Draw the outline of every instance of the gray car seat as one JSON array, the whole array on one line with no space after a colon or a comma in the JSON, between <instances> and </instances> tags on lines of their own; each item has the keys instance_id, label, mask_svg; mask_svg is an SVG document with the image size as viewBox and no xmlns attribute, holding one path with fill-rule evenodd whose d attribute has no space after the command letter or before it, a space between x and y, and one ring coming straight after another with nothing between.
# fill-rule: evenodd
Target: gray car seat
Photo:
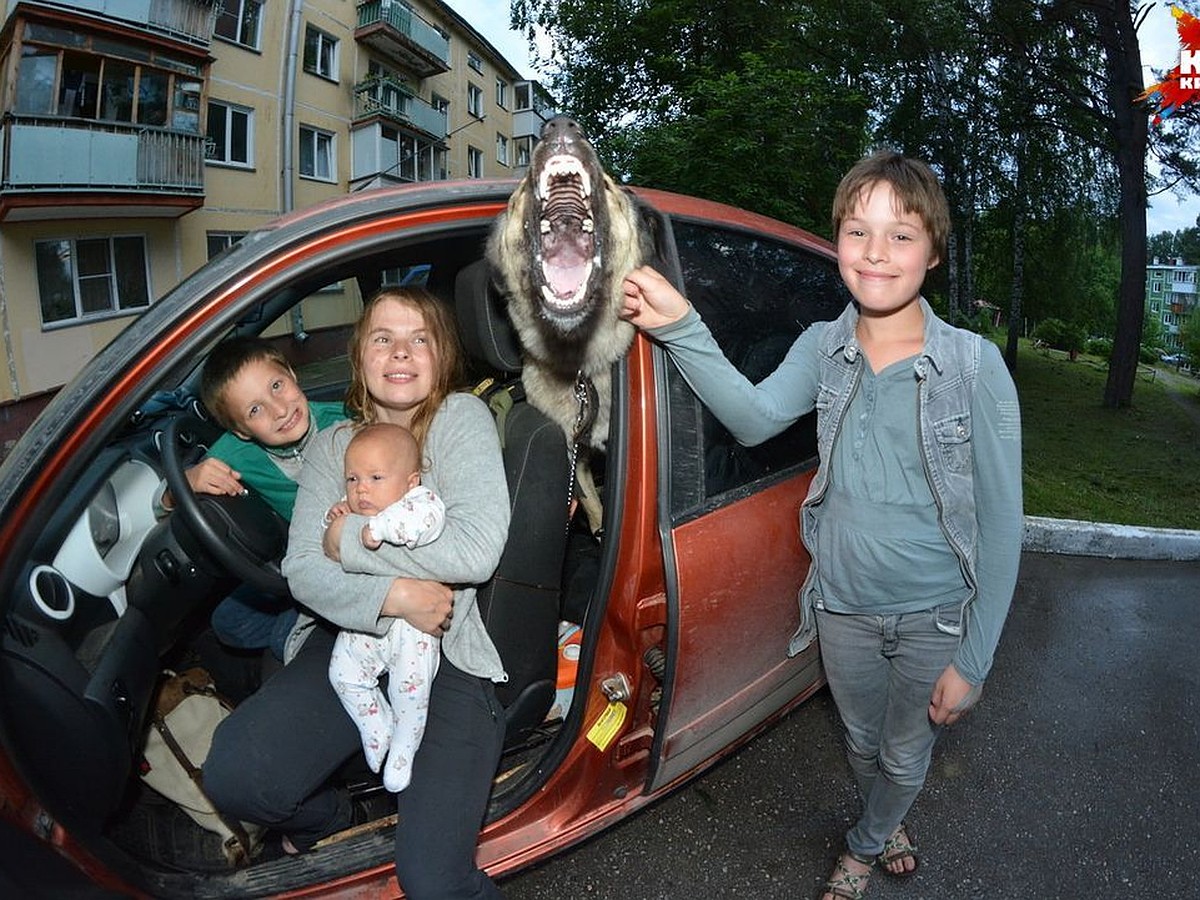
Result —
<instances>
[{"instance_id":1,"label":"gray car seat","mask_svg":"<svg viewBox=\"0 0 1200 900\"><path fill-rule=\"evenodd\" d=\"M557 640L568 517L567 508L571 476L565 434L544 415L525 401L520 384L521 352L502 300L492 284L485 260L480 260L459 271L455 284L455 304L467 356L478 366L482 365L496 381L480 393L496 413L510 495L511 525L503 555L493 578L478 591L478 604L484 622L502 658L509 680L497 686L498 698L507 711L506 747L521 744L544 719L556 694Z\"/></svg>"}]
</instances>

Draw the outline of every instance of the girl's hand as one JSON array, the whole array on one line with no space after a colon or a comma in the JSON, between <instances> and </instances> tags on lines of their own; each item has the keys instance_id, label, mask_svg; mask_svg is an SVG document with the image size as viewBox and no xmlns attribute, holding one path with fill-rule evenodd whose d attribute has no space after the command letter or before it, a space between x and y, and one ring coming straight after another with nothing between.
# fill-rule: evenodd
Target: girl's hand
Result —
<instances>
[{"instance_id":1,"label":"girl's hand","mask_svg":"<svg viewBox=\"0 0 1200 900\"><path fill-rule=\"evenodd\" d=\"M623 285L623 305L619 315L640 328L652 328L670 324L682 318L689 310L689 303L658 271L648 266L643 266L626 275Z\"/></svg>"},{"instance_id":2,"label":"girl's hand","mask_svg":"<svg viewBox=\"0 0 1200 900\"><path fill-rule=\"evenodd\" d=\"M929 718L935 725L950 725L954 723L973 707L982 694L982 685L973 685L961 676L951 664L944 671L935 685L929 707Z\"/></svg>"},{"instance_id":3,"label":"girl's hand","mask_svg":"<svg viewBox=\"0 0 1200 900\"><path fill-rule=\"evenodd\" d=\"M398 578L393 581L381 610L383 616L403 618L419 630L436 637L442 637L451 626L453 615L453 595L450 588L439 582L410 578Z\"/></svg>"}]
</instances>

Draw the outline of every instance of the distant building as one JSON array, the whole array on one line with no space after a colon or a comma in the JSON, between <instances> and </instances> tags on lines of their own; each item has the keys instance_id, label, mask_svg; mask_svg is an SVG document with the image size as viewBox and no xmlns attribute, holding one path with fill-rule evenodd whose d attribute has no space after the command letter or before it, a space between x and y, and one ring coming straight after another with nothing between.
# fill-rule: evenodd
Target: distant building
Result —
<instances>
[{"instance_id":1,"label":"distant building","mask_svg":"<svg viewBox=\"0 0 1200 900\"><path fill-rule=\"evenodd\" d=\"M553 103L538 83L524 79L481 34L440 0L105 0L8 0L0 45L0 328L4 340L0 388L0 438L19 428L136 314L219 251L271 218L345 193L402 182L517 176L527 164L542 123L553 114ZM351 281L332 286L295 320L310 331L356 315L360 300Z\"/></svg>"},{"instance_id":2,"label":"distant building","mask_svg":"<svg viewBox=\"0 0 1200 900\"><path fill-rule=\"evenodd\" d=\"M1184 322L1197 310L1197 274L1200 270L1200 266L1184 265L1182 259L1169 260L1164 264L1155 256L1151 265L1147 266L1146 279L1146 315L1161 322L1164 346L1169 350L1178 351L1182 349L1180 333Z\"/></svg>"}]
</instances>

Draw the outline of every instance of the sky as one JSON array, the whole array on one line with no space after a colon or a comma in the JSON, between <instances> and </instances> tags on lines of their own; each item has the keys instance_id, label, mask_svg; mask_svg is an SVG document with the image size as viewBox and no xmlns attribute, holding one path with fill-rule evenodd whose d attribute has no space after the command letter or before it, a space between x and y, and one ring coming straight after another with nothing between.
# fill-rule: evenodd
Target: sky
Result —
<instances>
[{"instance_id":1,"label":"sky","mask_svg":"<svg viewBox=\"0 0 1200 900\"><path fill-rule=\"evenodd\" d=\"M447 4L457 12L496 47L523 76L537 79L540 74L532 67L525 36L510 29L510 4L505 0L446 0ZM1139 31L1145 75L1143 80L1147 85L1157 81L1151 68L1161 72L1172 68L1179 63L1179 40L1174 19L1166 2L1154 3ZM1152 198L1147 217L1147 231L1149 235L1195 227L1200 213L1200 197L1190 194L1181 201L1168 193Z\"/></svg>"}]
</instances>

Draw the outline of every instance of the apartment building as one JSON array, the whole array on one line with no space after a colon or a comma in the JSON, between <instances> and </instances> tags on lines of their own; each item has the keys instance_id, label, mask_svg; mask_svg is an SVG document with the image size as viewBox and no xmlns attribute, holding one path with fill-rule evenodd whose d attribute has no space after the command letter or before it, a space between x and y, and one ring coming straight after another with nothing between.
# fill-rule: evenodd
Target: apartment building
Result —
<instances>
[{"instance_id":1,"label":"apartment building","mask_svg":"<svg viewBox=\"0 0 1200 900\"><path fill-rule=\"evenodd\" d=\"M1184 265L1182 259L1161 260L1156 256L1146 270L1146 315L1161 322L1164 346L1171 351L1181 351L1182 345L1180 333L1184 322L1197 311L1197 276L1200 266Z\"/></svg>"},{"instance_id":2,"label":"apartment building","mask_svg":"<svg viewBox=\"0 0 1200 900\"><path fill-rule=\"evenodd\" d=\"M8 0L0 48L0 330L3 336L3 370L0 374L0 439L10 438L136 314L229 244L276 216L346 193L404 182L517 176L527 164L542 122L553 114L551 101L538 83L524 79L481 34L440 0L86 0L71 3ZM355 317L361 301L352 283L329 285L318 304L307 304L293 326L313 333Z\"/></svg>"}]
</instances>

